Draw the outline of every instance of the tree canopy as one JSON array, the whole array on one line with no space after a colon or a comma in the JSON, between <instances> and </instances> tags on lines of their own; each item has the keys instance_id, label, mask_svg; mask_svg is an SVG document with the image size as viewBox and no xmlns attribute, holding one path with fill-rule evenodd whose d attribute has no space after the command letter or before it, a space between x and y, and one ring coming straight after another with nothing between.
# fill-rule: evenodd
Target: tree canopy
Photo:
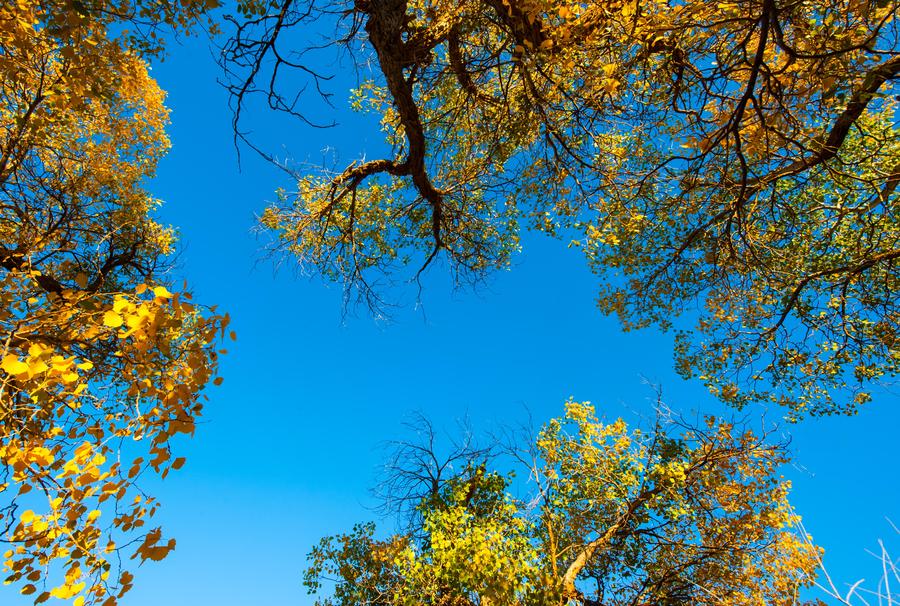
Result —
<instances>
[{"instance_id":1,"label":"tree canopy","mask_svg":"<svg viewBox=\"0 0 900 606\"><path fill-rule=\"evenodd\" d=\"M688 428L659 422L651 432L630 431L623 421L600 422L589 403L568 402L565 417L551 421L533 438L533 444L493 459L476 449L455 451L445 460L429 442L405 447L389 487L404 487L395 495L405 504L411 488L418 487L420 497L406 530L380 538L373 523L357 525L350 533L327 537L311 551L306 583L311 592L321 593L317 604L330 606L440 604L467 605L560 604L609 605L684 604L797 605L799 588L811 584L818 559L817 548L792 528L797 520L787 501L788 483L776 477L778 466L787 460L784 451L735 426L709 419L700 427ZM499 466L504 459L517 461L526 487Z\"/></svg>"},{"instance_id":2,"label":"tree canopy","mask_svg":"<svg viewBox=\"0 0 900 606\"><path fill-rule=\"evenodd\" d=\"M374 307L380 303L379 278L401 274L413 279L441 259L460 281L479 280L511 263L524 228L545 232L581 250L601 281L598 305L629 328L677 328L676 367L728 403L777 402L793 417L851 411L869 399L869 384L897 373L900 355L895 291L900 244L895 206L900 162L896 122L900 3L889 0L740 0L715 2L616 0L600 3L536 0L238 0L234 35L223 49L238 136L249 97L262 92L269 106L310 122L297 87L324 90L328 75L304 58L317 46L296 47L291 32L315 24L337 27L325 44L348 50L365 78L352 93L352 107L376 115L385 133L386 153L336 170L292 173L296 184L260 217L282 248ZM40 604L52 598L114 606L133 584L121 560L161 560L176 544L150 523L159 505L139 480L180 469L176 437L193 434L208 384L215 383L228 316L193 301L188 286L176 284L171 272L175 232L154 217L158 202L145 185L169 147L164 93L150 75L147 61L164 56L166 35L202 27L218 0L17 0L0 4L0 522L5 581ZM545 425L525 451L467 450L443 466L426 446L397 459L387 496L400 503L406 526L382 540L371 524L323 541L312 553L306 584L328 605L425 604L793 604L819 564L818 551L796 527L778 467L788 460L782 447L713 418L698 428L660 422L647 433L597 419L590 404L568 403L565 417ZM505 460L514 460L530 483L501 471Z\"/></svg>"},{"instance_id":3,"label":"tree canopy","mask_svg":"<svg viewBox=\"0 0 900 606\"><path fill-rule=\"evenodd\" d=\"M168 119L163 93L149 74L145 57L161 53L159 27L188 27L213 2L66 2L51 0L20 0L0 5L0 344L0 540L8 545L3 558L6 584L14 583L38 604L52 597L74 600L74 604L114 604L132 585L132 574L120 567L121 557L161 560L175 545L156 528L145 527L158 503L136 484L141 476L180 468L185 459L173 456L171 440L179 434L192 434L203 405L200 390L215 377L217 362L215 346L228 319L192 302L188 291L172 292L165 272L174 241L173 231L152 218L158 203L143 187L170 144L163 131Z\"/></svg>"},{"instance_id":4,"label":"tree canopy","mask_svg":"<svg viewBox=\"0 0 900 606\"><path fill-rule=\"evenodd\" d=\"M598 303L602 312L619 316L624 327L677 327L676 366L684 376L699 376L719 398L738 407L757 400L784 405L792 417L853 411L868 399L871 382L896 374L898 361L897 261L900 251L895 209L898 157L895 107L900 60L896 17L900 3L889 0L737 0L725 2L510 0L359 0L352 2L275 0L252 3L225 51L238 115L253 93L263 93L270 106L309 120L299 91L323 86L325 76L304 54L319 44L300 49L293 30L332 19L337 30L324 44L344 45L365 78L351 104L380 118L390 151L378 159L362 158L341 171L297 172L296 186L265 212L261 221L301 263L340 281L370 304L379 303L378 278L417 273L441 257L459 279L478 279L507 264L519 247L522 228L547 232L581 249L601 281Z\"/></svg>"}]
</instances>

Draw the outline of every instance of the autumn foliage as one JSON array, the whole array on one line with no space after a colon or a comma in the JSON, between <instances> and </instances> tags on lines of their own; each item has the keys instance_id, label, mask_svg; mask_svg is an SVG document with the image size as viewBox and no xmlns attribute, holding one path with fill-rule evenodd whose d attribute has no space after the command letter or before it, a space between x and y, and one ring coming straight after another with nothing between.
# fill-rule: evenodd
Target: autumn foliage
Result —
<instances>
[{"instance_id":1,"label":"autumn foliage","mask_svg":"<svg viewBox=\"0 0 900 606\"><path fill-rule=\"evenodd\" d=\"M721 604L771 606L797 604L799 588L811 584L818 561L815 548L792 528L797 519L787 503L788 483L776 477L777 467L785 461L785 453L746 431L710 419L701 427L681 429L661 423L648 433L628 429L623 421L599 422L590 404L569 402L564 418L551 420L534 438L534 443L506 454L518 462L518 477L493 468L501 459L456 456L455 467L424 443L416 447L427 456L406 458L394 472L417 479L420 495L408 530L380 538L373 524L357 525L352 532L323 539L312 551L306 581L310 590L322 594L317 604L333 606L438 604L511 606L516 604L551 605Z\"/></svg>"},{"instance_id":2,"label":"autumn foliage","mask_svg":"<svg viewBox=\"0 0 900 606\"><path fill-rule=\"evenodd\" d=\"M324 45L349 49L363 77L350 96L353 109L374 114L384 133L383 153L330 171L293 170L293 182L260 217L278 247L376 308L383 303L377 283L402 274L414 280L441 259L459 281L476 281L510 265L526 228L546 233L581 251L600 280L599 310L618 316L624 328L676 329L675 366L733 407L762 402L783 406L789 418L853 411L870 399L870 386L900 372L900 309L897 304L900 223L895 209L900 172L896 82L900 77L899 3L891 0L571 1L561 0L238 0L221 60L233 102L237 138L251 98L261 93L270 107L308 121L298 88L323 92L328 75L304 63L308 49L289 46L308 26L337 28ZM170 273L174 230L156 220L147 184L168 147L164 94L150 75L148 61L162 56L169 32L188 32L205 22L219 0L11 0L0 3L0 525L5 581L40 604L52 598L112 606L133 586L128 564L164 559L176 543L151 523L159 503L139 485L142 476L166 476L186 463L176 452L178 436L193 435L208 383L214 384L228 317L195 301ZM312 552L306 583L328 605L384 604L503 605L795 604L820 561L809 539L798 534L778 467L788 462L784 450L713 418L696 427L659 422L647 433L596 419L591 405L569 402L564 418L550 421L523 451L463 453L461 466L442 476L415 456L399 464L406 525L384 539L368 524L322 541ZM523 473L517 478L500 470L510 460Z\"/></svg>"},{"instance_id":3,"label":"autumn foliage","mask_svg":"<svg viewBox=\"0 0 900 606\"><path fill-rule=\"evenodd\" d=\"M149 75L144 56L161 51L156 28L190 23L205 7L182 2L183 9L156 3L141 5L20 0L0 5L0 336L0 540L8 545L3 560L6 580L39 603L51 598L74 599L74 604L114 604L132 585L132 574L118 565L122 559L161 560L176 544L149 525L158 503L136 483L146 473L165 475L185 462L173 453L173 437L192 433L202 405L201 389L216 376L216 346L228 319L192 302L189 292L170 292L164 269L174 241L172 231L151 218L158 203L143 187L169 144L164 132L168 117L163 93Z\"/></svg>"},{"instance_id":4,"label":"autumn foliage","mask_svg":"<svg viewBox=\"0 0 900 606\"><path fill-rule=\"evenodd\" d=\"M877 0L679 2L624 0L588 3L551 0L365 0L340 4L310 0L276 0L253 4L253 16L238 28L224 56L236 79L232 88L238 112L256 92L266 95L270 106L306 118L306 105L296 100L296 90L327 86L321 73L286 60L297 38L290 33L340 15L332 42L354 58L365 81L353 94L352 106L373 113L385 132L386 151L340 168L318 172L297 168L296 183L261 218L284 250L377 307L384 277L414 276L442 257L459 280L477 280L510 263L526 227L556 236L582 251L601 281L598 302L601 312L618 316L626 330L651 325L679 329L675 353L678 372L701 379L717 397L737 407L760 401L784 406L791 418L852 411L870 398L870 386L898 372L897 262L900 256L895 200L900 175L895 109L900 62L897 18L900 2Z\"/></svg>"}]
</instances>

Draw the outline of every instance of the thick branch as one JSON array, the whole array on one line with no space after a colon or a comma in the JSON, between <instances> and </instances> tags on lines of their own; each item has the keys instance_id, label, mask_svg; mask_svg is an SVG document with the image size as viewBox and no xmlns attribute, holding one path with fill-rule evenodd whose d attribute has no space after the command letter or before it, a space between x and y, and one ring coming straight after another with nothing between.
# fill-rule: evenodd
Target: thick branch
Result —
<instances>
[{"instance_id":1,"label":"thick branch","mask_svg":"<svg viewBox=\"0 0 900 606\"><path fill-rule=\"evenodd\" d=\"M460 44L460 36L458 28L453 28L450 33L447 40L447 50L450 67L458 82L463 90L474 99L493 105L497 105L498 101L481 92L476 85L466 67Z\"/></svg>"},{"instance_id":2,"label":"thick branch","mask_svg":"<svg viewBox=\"0 0 900 606\"><path fill-rule=\"evenodd\" d=\"M562 579L563 591L563 597L567 599L576 599L584 601L575 584L578 576L596 555L600 554L611 548L614 540L624 534L635 515L647 502L667 488L665 483L656 483L650 488L644 490L633 500L629 503L628 507L610 526L601 536L584 546L575 559L569 566ZM719 449L706 451L685 470L685 475L690 482L694 474L700 470L714 464L734 457L748 451L734 448L724 447Z\"/></svg>"},{"instance_id":3,"label":"thick branch","mask_svg":"<svg viewBox=\"0 0 900 606\"><path fill-rule=\"evenodd\" d=\"M611 547L613 540L625 531L636 511L661 490L662 485L657 485L650 489L645 491L629 504L629 506L601 536L587 544L569 566L562 579L563 589L563 596L568 599L575 599L581 596L575 585L578 576L596 554L604 552Z\"/></svg>"},{"instance_id":4,"label":"thick branch","mask_svg":"<svg viewBox=\"0 0 900 606\"><path fill-rule=\"evenodd\" d=\"M0 248L0 267L10 271L21 271L26 269L28 264L26 259L23 255L16 251ZM61 283L51 276L41 274L33 278L40 288L49 293L61 296L65 288Z\"/></svg>"},{"instance_id":5,"label":"thick branch","mask_svg":"<svg viewBox=\"0 0 900 606\"><path fill-rule=\"evenodd\" d=\"M404 70L410 58L410 50L403 38L407 17L405 0L379 0L365 3L369 18L365 26L370 42L375 49L390 92L399 115L409 146L404 166L418 192L432 206L432 227L435 250L443 247L441 236L442 214L442 193L433 185L425 168L426 150L426 140L418 107L413 96L412 85L404 76ZM413 57L419 57L424 49L417 47Z\"/></svg>"},{"instance_id":6,"label":"thick branch","mask_svg":"<svg viewBox=\"0 0 900 606\"><path fill-rule=\"evenodd\" d=\"M835 157L853 125L862 114L883 84L900 74L900 54L882 63L870 71L864 79L862 84L853 94L843 112L837 117L820 146L811 154L765 176L748 182L748 188L758 191L768 184L787 176L798 174Z\"/></svg>"}]
</instances>

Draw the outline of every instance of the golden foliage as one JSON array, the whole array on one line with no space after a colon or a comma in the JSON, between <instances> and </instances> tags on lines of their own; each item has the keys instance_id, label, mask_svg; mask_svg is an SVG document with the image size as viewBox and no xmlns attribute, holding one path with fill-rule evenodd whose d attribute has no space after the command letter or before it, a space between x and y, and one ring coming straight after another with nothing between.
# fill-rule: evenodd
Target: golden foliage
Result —
<instances>
[{"instance_id":1,"label":"golden foliage","mask_svg":"<svg viewBox=\"0 0 900 606\"><path fill-rule=\"evenodd\" d=\"M228 319L192 302L189 292L172 293L162 284L165 259L173 247L173 232L150 216L158 204L142 186L170 145L163 130L168 120L163 93L151 77L142 55L161 52L157 29L143 31L141 24L187 26L212 3L183 2L181 9L166 3L77 3L42 0L18 0L0 5L0 361L0 539L10 546L4 556L5 583L19 583L21 592L42 603L51 597L110 606L132 587L132 574L118 568L121 555L158 561L174 548L174 539L163 540L160 528L145 528L159 505L136 484L148 471L165 476L185 461L172 455L172 438L192 433L202 408L201 391L216 373L216 345ZM134 20L134 34L121 31Z\"/></svg>"},{"instance_id":2,"label":"golden foliage","mask_svg":"<svg viewBox=\"0 0 900 606\"><path fill-rule=\"evenodd\" d=\"M268 209L263 218L284 249L377 304L373 284L411 264L422 269L441 253L457 276L474 279L509 264L523 226L561 237L582 251L602 282L598 305L604 313L617 314L626 329L655 324L667 330L682 313L696 325L678 335L677 366L684 375L700 377L715 395L736 406L759 400L785 405L793 416L850 412L868 399L867 384L898 372L897 261L900 257L900 232L894 210L900 158L895 111L900 62L896 1L827 0L822 2L763 0L720 2L513 0L371 0L346 6L349 46L368 45L377 75L354 92L354 106L379 115L391 152L384 158L356 163L339 172L298 176L299 187ZM255 66L236 90L238 108L257 80L277 106L296 112L292 92L263 77L255 60L288 43L284 32L328 15L331 6L311 0L282 0L256 6L254 19L237 30L228 58L234 67Z\"/></svg>"},{"instance_id":3,"label":"golden foliage","mask_svg":"<svg viewBox=\"0 0 900 606\"><path fill-rule=\"evenodd\" d=\"M432 455L405 461L407 476L420 478L423 492L412 527L401 533L376 540L374 524L356 526L349 534L325 538L311 551L306 583L310 591L326 594L316 604L335 606L367 604L541 605L725 604L764 606L797 604L799 589L812 583L820 552L797 530L798 520L787 502L789 484L777 476L779 466L786 462L785 452L730 424L708 419L702 427L683 428L680 435L660 421L650 433L629 430L624 422L602 423L588 403L568 402L565 418L551 420L536 437L534 447L508 453L523 464L527 483L510 486L514 476L489 469L490 459L472 458L448 478L437 479L435 468L445 469L430 443L416 452ZM453 459L456 465L466 462L456 454Z\"/></svg>"}]
</instances>

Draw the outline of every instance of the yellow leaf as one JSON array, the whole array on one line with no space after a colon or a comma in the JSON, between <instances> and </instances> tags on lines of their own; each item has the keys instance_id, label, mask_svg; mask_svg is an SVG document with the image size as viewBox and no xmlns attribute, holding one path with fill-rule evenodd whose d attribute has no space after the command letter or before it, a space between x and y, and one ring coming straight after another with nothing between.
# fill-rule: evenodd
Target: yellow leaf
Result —
<instances>
[{"instance_id":1,"label":"yellow leaf","mask_svg":"<svg viewBox=\"0 0 900 606\"><path fill-rule=\"evenodd\" d=\"M38 343L32 343L28 349L29 356L37 358L51 352L53 348L50 346Z\"/></svg>"},{"instance_id":2,"label":"yellow leaf","mask_svg":"<svg viewBox=\"0 0 900 606\"><path fill-rule=\"evenodd\" d=\"M162 298L170 298L173 296L164 286L158 286L153 289L154 296Z\"/></svg>"},{"instance_id":3,"label":"yellow leaf","mask_svg":"<svg viewBox=\"0 0 900 606\"><path fill-rule=\"evenodd\" d=\"M54 457L49 449L42 447L37 447L28 451L27 457L29 461L44 467L49 466L54 461Z\"/></svg>"},{"instance_id":4,"label":"yellow leaf","mask_svg":"<svg viewBox=\"0 0 900 606\"><path fill-rule=\"evenodd\" d=\"M31 376L43 373L49 369L49 367L43 360L34 358L30 358L28 362L29 372Z\"/></svg>"},{"instance_id":5,"label":"yellow leaf","mask_svg":"<svg viewBox=\"0 0 900 606\"><path fill-rule=\"evenodd\" d=\"M71 584L67 583L51 590L50 594L54 597L61 599L68 599L80 593L85 586L84 581L76 584Z\"/></svg>"},{"instance_id":6,"label":"yellow leaf","mask_svg":"<svg viewBox=\"0 0 900 606\"><path fill-rule=\"evenodd\" d=\"M8 373L14 376L28 371L28 365L23 362L21 362L15 354L9 354L4 357L3 362L0 362L0 367Z\"/></svg>"},{"instance_id":7,"label":"yellow leaf","mask_svg":"<svg viewBox=\"0 0 900 606\"><path fill-rule=\"evenodd\" d=\"M117 328L123 325L124 319L119 314L111 310L104 313L103 324L108 327Z\"/></svg>"}]
</instances>

